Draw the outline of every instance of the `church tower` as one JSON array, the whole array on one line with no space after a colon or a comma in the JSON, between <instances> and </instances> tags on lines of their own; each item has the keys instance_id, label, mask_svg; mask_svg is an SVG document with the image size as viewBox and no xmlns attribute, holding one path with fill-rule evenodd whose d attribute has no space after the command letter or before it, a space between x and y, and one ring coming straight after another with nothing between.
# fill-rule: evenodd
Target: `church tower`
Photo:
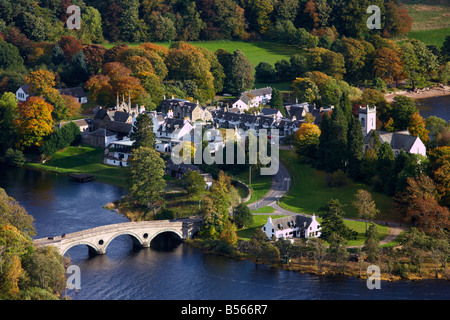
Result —
<instances>
[{"instance_id":1,"label":"church tower","mask_svg":"<svg viewBox=\"0 0 450 320\"><path fill-rule=\"evenodd\" d=\"M369 107L368 105L365 107L360 107L359 110L359 120L361 123L364 137L372 130L376 130L376 107Z\"/></svg>"}]
</instances>

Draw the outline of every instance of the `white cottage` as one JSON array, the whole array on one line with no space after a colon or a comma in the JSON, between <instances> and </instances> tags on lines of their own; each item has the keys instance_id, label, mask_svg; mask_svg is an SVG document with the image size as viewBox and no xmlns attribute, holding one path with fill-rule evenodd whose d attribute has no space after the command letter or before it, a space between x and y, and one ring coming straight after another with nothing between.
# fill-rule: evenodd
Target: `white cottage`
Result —
<instances>
[{"instance_id":1,"label":"white cottage","mask_svg":"<svg viewBox=\"0 0 450 320\"><path fill-rule=\"evenodd\" d=\"M132 154L131 153L132 144L135 142L129 139L123 139L125 140L120 140L113 142L109 145L105 151L106 156L104 162L109 165L125 167L129 166L128 161Z\"/></svg>"},{"instance_id":2,"label":"white cottage","mask_svg":"<svg viewBox=\"0 0 450 320\"><path fill-rule=\"evenodd\" d=\"M300 238L320 237L321 233L321 226L317 221L315 215L309 217L302 215L297 215L274 219L269 217L266 223L262 229L270 240L274 235L276 239L291 239L295 237Z\"/></svg>"}]
</instances>

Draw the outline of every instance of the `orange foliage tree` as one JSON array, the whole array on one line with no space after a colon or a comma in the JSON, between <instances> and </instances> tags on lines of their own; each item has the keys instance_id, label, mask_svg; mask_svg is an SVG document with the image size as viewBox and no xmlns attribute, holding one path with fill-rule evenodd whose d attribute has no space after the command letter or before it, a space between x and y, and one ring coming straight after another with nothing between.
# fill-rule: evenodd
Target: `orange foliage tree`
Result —
<instances>
[{"instance_id":1,"label":"orange foliage tree","mask_svg":"<svg viewBox=\"0 0 450 320\"><path fill-rule=\"evenodd\" d=\"M30 86L29 89L31 93L38 96L42 95L49 89L55 87L55 76L52 72L45 70L39 70L33 71L25 78L27 84Z\"/></svg>"},{"instance_id":2,"label":"orange foliage tree","mask_svg":"<svg viewBox=\"0 0 450 320\"><path fill-rule=\"evenodd\" d=\"M374 71L376 76L384 80L386 83L391 84L400 80L404 77L403 68L399 53L387 47L384 47L378 50L377 50L373 64Z\"/></svg>"},{"instance_id":3,"label":"orange foliage tree","mask_svg":"<svg viewBox=\"0 0 450 320\"><path fill-rule=\"evenodd\" d=\"M426 122L424 118L418 113L420 112L415 112L411 117L409 122L408 129L411 134L411 135L419 137L422 141L422 142L426 143L430 141L429 132L430 131L426 129Z\"/></svg>"},{"instance_id":4,"label":"orange foliage tree","mask_svg":"<svg viewBox=\"0 0 450 320\"><path fill-rule=\"evenodd\" d=\"M17 147L19 148L39 146L42 145L44 138L53 132L52 125L53 121L52 116L53 106L44 101L42 98L36 97L30 97L26 102L18 106L18 118L13 122L18 136Z\"/></svg>"}]
</instances>

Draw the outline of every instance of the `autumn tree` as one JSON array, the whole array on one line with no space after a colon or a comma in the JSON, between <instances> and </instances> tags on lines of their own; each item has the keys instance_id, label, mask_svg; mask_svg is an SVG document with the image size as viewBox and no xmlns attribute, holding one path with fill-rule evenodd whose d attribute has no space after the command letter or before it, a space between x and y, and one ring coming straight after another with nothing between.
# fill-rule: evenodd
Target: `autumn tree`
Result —
<instances>
[{"instance_id":1,"label":"autumn tree","mask_svg":"<svg viewBox=\"0 0 450 320\"><path fill-rule=\"evenodd\" d=\"M359 217L365 219L366 235L367 233L367 220L373 220L380 211L376 207L376 205L372 198L372 195L367 191L363 189L359 189L355 195L355 199L352 205L357 208Z\"/></svg>"},{"instance_id":2,"label":"autumn tree","mask_svg":"<svg viewBox=\"0 0 450 320\"><path fill-rule=\"evenodd\" d=\"M300 127L294 134L294 145L296 149L296 152L298 156L304 159L315 159L317 152L319 144L319 139L321 132L318 126L312 123L303 123Z\"/></svg>"},{"instance_id":3,"label":"autumn tree","mask_svg":"<svg viewBox=\"0 0 450 320\"><path fill-rule=\"evenodd\" d=\"M385 47L376 51L375 58L373 64L373 69L376 76L382 79L387 83L391 84L400 80L404 78L403 69L403 65L399 53L389 48Z\"/></svg>"},{"instance_id":4,"label":"autumn tree","mask_svg":"<svg viewBox=\"0 0 450 320\"><path fill-rule=\"evenodd\" d=\"M14 123L18 137L18 141L15 145L19 148L23 148L39 146L43 143L43 139L52 132L52 125L53 121L52 116L53 107L41 98L37 97L30 97L27 101L18 107L18 117L14 122Z\"/></svg>"},{"instance_id":5,"label":"autumn tree","mask_svg":"<svg viewBox=\"0 0 450 320\"><path fill-rule=\"evenodd\" d=\"M27 84L29 85L29 90L32 95L41 96L47 91L55 86L55 74L49 71L45 70L37 70L31 72L25 79Z\"/></svg>"},{"instance_id":6,"label":"autumn tree","mask_svg":"<svg viewBox=\"0 0 450 320\"><path fill-rule=\"evenodd\" d=\"M427 143L430 141L429 132L426 128L426 122L424 118L423 119L419 113L420 112L415 112L410 118L408 129L411 135L419 137L423 143Z\"/></svg>"}]
</instances>

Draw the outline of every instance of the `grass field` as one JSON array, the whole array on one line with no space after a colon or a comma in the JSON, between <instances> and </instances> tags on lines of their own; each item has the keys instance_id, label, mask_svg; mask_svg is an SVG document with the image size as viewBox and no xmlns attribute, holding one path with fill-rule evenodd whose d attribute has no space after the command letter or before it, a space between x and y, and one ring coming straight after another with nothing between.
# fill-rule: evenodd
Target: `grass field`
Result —
<instances>
[{"instance_id":1,"label":"grass field","mask_svg":"<svg viewBox=\"0 0 450 320\"><path fill-rule=\"evenodd\" d=\"M372 192L371 187L367 185L349 180L347 185L336 188L332 188L327 185L325 180L326 172L316 170L309 165L301 163L296 156L295 151L291 150L280 150L280 156L295 174L295 184L287 195L281 199L280 204L290 211L309 214L317 213L319 208L325 206L330 199L338 199L342 204L346 205L344 208L346 218L357 218L357 209L351 204L354 200L354 196L358 189L364 189L371 192L377 207L381 211L376 219L387 221L397 221L401 218L393 211L393 202L392 198L381 193Z\"/></svg>"},{"instance_id":2,"label":"grass field","mask_svg":"<svg viewBox=\"0 0 450 320\"><path fill-rule=\"evenodd\" d=\"M68 147L58 152L48 161L43 164L37 163L27 163L29 167L66 174L73 173L85 173L94 175L95 179L98 181L108 183L122 187L126 187L127 173L127 169L120 167L114 167L103 164L104 149L84 146L78 147Z\"/></svg>"},{"instance_id":3,"label":"grass field","mask_svg":"<svg viewBox=\"0 0 450 320\"><path fill-rule=\"evenodd\" d=\"M252 196L250 200L245 204L254 203L257 199L261 199L270 190L272 183L271 176L260 175L260 170L252 169L251 182L250 186L249 179L249 173L250 172L246 171L236 176L237 179L244 183L252 189Z\"/></svg>"},{"instance_id":4,"label":"grass field","mask_svg":"<svg viewBox=\"0 0 450 320\"><path fill-rule=\"evenodd\" d=\"M241 50L255 67L258 64L263 61L273 64L282 59L289 59L291 55L300 51L297 47L274 42L262 41L233 41L222 40L218 41L194 41L189 43L195 46L202 47L212 51L215 51L219 49L224 49L232 53L237 49ZM168 47L172 44L168 42L158 43L159 44ZM106 49L114 46L114 44L105 44ZM127 44L132 47L139 44Z\"/></svg>"},{"instance_id":5,"label":"grass field","mask_svg":"<svg viewBox=\"0 0 450 320\"><path fill-rule=\"evenodd\" d=\"M431 45L433 44L441 47L445 39L446 35L450 35L450 7L448 4L448 0L402 0L402 1L409 15L413 20L413 24L411 32L406 36L422 41L427 45Z\"/></svg>"}]
</instances>

